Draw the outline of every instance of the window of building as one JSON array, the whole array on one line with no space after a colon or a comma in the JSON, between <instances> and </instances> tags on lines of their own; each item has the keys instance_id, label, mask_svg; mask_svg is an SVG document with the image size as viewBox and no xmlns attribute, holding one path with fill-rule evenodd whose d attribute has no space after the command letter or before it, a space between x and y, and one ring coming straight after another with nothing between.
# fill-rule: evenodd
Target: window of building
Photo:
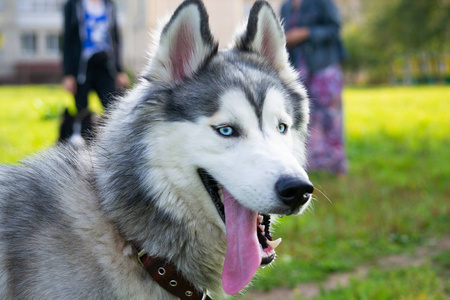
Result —
<instances>
[{"instance_id":1,"label":"window of building","mask_svg":"<svg viewBox=\"0 0 450 300\"><path fill-rule=\"evenodd\" d=\"M18 7L19 11L26 12L55 12L60 11L65 1L66 0L18 0Z\"/></svg>"},{"instance_id":2,"label":"window of building","mask_svg":"<svg viewBox=\"0 0 450 300\"><path fill-rule=\"evenodd\" d=\"M21 50L22 54L27 55L33 55L37 53L37 37L35 33L23 33L21 36Z\"/></svg>"},{"instance_id":3,"label":"window of building","mask_svg":"<svg viewBox=\"0 0 450 300\"><path fill-rule=\"evenodd\" d=\"M17 6L19 11L33 11L34 5L33 6L34 2L33 0L18 0L18 6Z\"/></svg>"},{"instance_id":4,"label":"window of building","mask_svg":"<svg viewBox=\"0 0 450 300\"><path fill-rule=\"evenodd\" d=\"M56 33L48 33L46 37L46 50L48 54L59 54L61 51L61 35L60 35Z\"/></svg>"}]
</instances>

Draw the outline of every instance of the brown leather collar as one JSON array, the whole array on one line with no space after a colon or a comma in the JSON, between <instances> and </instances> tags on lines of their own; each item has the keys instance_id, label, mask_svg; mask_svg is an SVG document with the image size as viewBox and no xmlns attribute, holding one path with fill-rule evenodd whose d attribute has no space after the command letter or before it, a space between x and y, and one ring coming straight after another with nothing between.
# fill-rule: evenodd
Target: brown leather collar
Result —
<instances>
[{"instance_id":1,"label":"brown leather collar","mask_svg":"<svg viewBox=\"0 0 450 300\"><path fill-rule=\"evenodd\" d=\"M142 266L146 268L147 271L158 284L170 293L183 300L212 300L206 293L197 289L179 273L176 267L169 261L156 257L151 257L144 251L140 251L138 255L138 260Z\"/></svg>"}]
</instances>

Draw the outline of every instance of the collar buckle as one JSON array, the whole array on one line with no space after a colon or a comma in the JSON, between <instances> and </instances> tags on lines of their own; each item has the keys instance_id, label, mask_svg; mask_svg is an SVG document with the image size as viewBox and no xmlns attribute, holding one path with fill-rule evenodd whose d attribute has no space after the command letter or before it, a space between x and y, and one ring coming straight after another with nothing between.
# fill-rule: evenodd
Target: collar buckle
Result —
<instances>
[{"instance_id":1,"label":"collar buckle","mask_svg":"<svg viewBox=\"0 0 450 300\"><path fill-rule=\"evenodd\" d=\"M144 250L141 250L143 251L138 252L138 262L145 268L146 268L141 258L148 253Z\"/></svg>"}]
</instances>

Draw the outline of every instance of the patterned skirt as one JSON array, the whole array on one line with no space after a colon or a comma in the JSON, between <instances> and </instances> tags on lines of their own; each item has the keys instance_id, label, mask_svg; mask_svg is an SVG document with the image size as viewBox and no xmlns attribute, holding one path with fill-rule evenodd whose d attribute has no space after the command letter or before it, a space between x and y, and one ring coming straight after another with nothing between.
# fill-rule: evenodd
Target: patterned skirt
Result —
<instances>
[{"instance_id":1,"label":"patterned skirt","mask_svg":"<svg viewBox=\"0 0 450 300\"><path fill-rule=\"evenodd\" d=\"M302 80L308 91L311 103L310 132L307 149L308 155L308 168L310 171L323 170L331 173L344 174L347 172L347 161L345 151L343 127L342 93L343 85L343 76L341 68L338 64L330 66L313 74L309 75L305 64L301 63L298 67Z\"/></svg>"}]
</instances>

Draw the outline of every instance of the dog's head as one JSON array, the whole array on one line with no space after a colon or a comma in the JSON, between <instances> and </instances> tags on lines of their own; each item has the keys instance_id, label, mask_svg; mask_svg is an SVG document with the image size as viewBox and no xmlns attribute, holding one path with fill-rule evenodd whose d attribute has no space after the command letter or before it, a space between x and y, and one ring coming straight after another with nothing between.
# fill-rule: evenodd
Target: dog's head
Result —
<instances>
[{"instance_id":1,"label":"dog's head","mask_svg":"<svg viewBox=\"0 0 450 300\"><path fill-rule=\"evenodd\" d=\"M208 24L208 16L201 1L185 1L177 10L163 30L158 47L145 76L151 82L159 86L167 86L171 95L166 97L164 118L171 121L164 142L157 151L172 152L178 165L174 171L178 172L184 168L193 176L199 176L210 196L209 203L203 203L217 210L213 214L217 222L225 222L227 237L227 250L223 275L223 284L227 293L235 294L246 285L259 265L270 263L275 255L274 249L280 241L272 241L269 229L269 214L291 215L301 212L309 203L313 189L304 170L305 158L304 147L308 117L307 96L289 65L283 30L270 5L265 1L256 1L251 11L245 31L237 37L235 45L230 50L218 52Z\"/></svg>"},{"instance_id":2,"label":"dog's head","mask_svg":"<svg viewBox=\"0 0 450 300\"><path fill-rule=\"evenodd\" d=\"M270 263L275 256L275 248L280 241L273 241L270 232L270 214L288 215L301 213L309 204L313 188L305 171L305 145L309 110L307 96L288 60L283 29L267 1L256 1L251 10L245 30L237 36L235 43L230 49L220 51L211 33L205 8L201 0L186 0L180 5L162 31L157 47L143 76L146 80L127 96L110 119L118 125L111 125L110 140L119 140L128 135L126 142L119 143L120 160L128 160L119 166L112 164L113 159L105 159L105 164L110 165L112 174L105 182L112 181L108 194L115 189L133 206L143 192L151 198L165 198L164 204L158 203L158 209L181 221L187 229L194 222L197 227L205 221L226 233L227 247L222 277L223 287L228 294L236 294L248 283L260 265ZM130 178L125 185L118 182L124 173ZM102 147L112 152L116 145L110 144ZM138 156L143 160L131 160ZM193 222L192 215L197 215Z\"/></svg>"}]
</instances>

